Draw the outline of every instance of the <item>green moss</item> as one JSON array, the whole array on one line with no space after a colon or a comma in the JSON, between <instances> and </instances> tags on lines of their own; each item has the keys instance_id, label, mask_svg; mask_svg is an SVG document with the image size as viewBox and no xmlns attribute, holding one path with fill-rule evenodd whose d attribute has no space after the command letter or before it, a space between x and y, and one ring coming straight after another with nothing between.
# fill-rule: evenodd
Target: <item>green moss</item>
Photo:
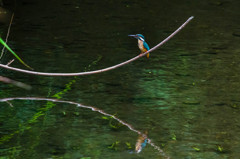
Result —
<instances>
[{"instance_id":1,"label":"green moss","mask_svg":"<svg viewBox=\"0 0 240 159\"><path fill-rule=\"evenodd\" d=\"M194 150L198 152L200 151L200 148L194 147L193 148Z\"/></svg>"},{"instance_id":2,"label":"green moss","mask_svg":"<svg viewBox=\"0 0 240 159\"><path fill-rule=\"evenodd\" d=\"M217 145L217 150L218 152L223 153L224 151L224 150L223 146L219 145Z\"/></svg>"},{"instance_id":3,"label":"green moss","mask_svg":"<svg viewBox=\"0 0 240 159\"><path fill-rule=\"evenodd\" d=\"M120 141L116 141L109 146L108 147L108 148L116 151L119 150Z\"/></svg>"},{"instance_id":4,"label":"green moss","mask_svg":"<svg viewBox=\"0 0 240 159\"><path fill-rule=\"evenodd\" d=\"M125 142L125 143L127 147L127 149L132 149L131 143L129 142Z\"/></svg>"}]
</instances>

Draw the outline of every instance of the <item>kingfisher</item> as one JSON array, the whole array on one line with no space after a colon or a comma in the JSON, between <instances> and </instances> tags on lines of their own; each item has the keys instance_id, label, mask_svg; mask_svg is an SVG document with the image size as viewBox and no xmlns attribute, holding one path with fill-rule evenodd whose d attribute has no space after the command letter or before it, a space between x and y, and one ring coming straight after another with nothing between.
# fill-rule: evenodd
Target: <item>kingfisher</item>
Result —
<instances>
[{"instance_id":1,"label":"kingfisher","mask_svg":"<svg viewBox=\"0 0 240 159\"><path fill-rule=\"evenodd\" d=\"M145 39L143 35L141 34L137 34L135 35L127 35L133 37L137 39L138 39L138 46L141 52L141 54L151 49L149 47L148 45L145 41ZM149 52L146 56L148 57L146 58L149 58L149 54L150 56Z\"/></svg>"}]
</instances>

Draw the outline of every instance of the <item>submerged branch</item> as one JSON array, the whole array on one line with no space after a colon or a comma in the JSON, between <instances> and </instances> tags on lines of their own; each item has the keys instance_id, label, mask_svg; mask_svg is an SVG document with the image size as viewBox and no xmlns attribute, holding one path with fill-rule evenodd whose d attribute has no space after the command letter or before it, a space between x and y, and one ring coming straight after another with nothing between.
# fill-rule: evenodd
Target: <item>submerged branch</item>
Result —
<instances>
[{"instance_id":1,"label":"submerged branch","mask_svg":"<svg viewBox=\"0 0 240 159\"><path fill-rule=\"evenodd\" d=\"M13 80L6 77L0 76L0 81L5 83L12 84L18 87L23 88L27 90L30 90L31 88L31 86L18 81Z\"/></svg>"},{"instance_id":2,"label":"submerged branch","mask_svg":"<svg viewBox=\"0 0 240 159\"><path fill-rule=\"evenodd\" d=\"M98 70L86 72L72 73L50 73L40 72L30 71L22 69L11 67L6 65L0 64L0 67L15 71L21 72L24 73L37 75L48 76L75 76L88 75L93 74L100 73L108 71L115 69L124 65L132 62L143 56L144 56L149 53L155 50L159 47L161 46L173 37L182 29L195 17L191 16L188 20L183 23L180 27L169 36L161 42L154 47L152 48L148 51L131 59L116 65L106 68Z\"/></svg>"}]
</instances>

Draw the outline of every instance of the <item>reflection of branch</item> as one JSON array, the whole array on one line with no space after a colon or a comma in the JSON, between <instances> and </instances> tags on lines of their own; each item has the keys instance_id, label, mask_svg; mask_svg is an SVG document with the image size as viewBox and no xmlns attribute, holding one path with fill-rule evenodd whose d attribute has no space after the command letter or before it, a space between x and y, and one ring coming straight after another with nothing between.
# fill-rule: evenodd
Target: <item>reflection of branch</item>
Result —
<instances>
[{"instance_id":1,"label":"reflection of branch","mask_svg":"<svg viewBox=\"0 0 240 159\"><path fill-rule=\"evenodd\" d=\"M164 40L154 47L152 48L148 51L131 59L116 65L103 69L92 71L87 72L71 73L50 73L40 72L30 71L22 69L12 67L1 64L0 63L0 67L1 67L15 71L21 72L24 73L37 75L48 76L75 76L88 75L93 74L100 73L114 69L115 69L129 63L134 61L143 56L144 56L149 53L155 50L162 45L172 38L174 36L193 19L193 15L174 32Z\"/></svg>"},{"instance_id":2,"label":"reflection of branch","mask_svg":"<svg viewBox=\"0 0 240 159\"><path fill-rule=\"evenodd\" d=\"M139 134L147 137L148 143L161 153L162 156L168 159L170 158L164 153L162 149L154 144L145 134L134 128L129 124L120 119L113 115L109 114L105 112L104 111L92 106L86 106L76 102L69 101L65 101L56 99L48 98L28 97L14 97L12 98L6 98L0 99L0 102L5 102L9 103L9 101L16 100L31 100L44 101L48 101L61 103L65 103L75 105L78 107L90 109L93 111L99 112L100 113L106 116L107 116L111 117L119 122L124 125L128 127L130 130L135 132Z\"/></svg>"},{"instance_id":3,"label":"reflection of branch","mask_svg":"<svg viewBox=\"0 0 240 159\"><path fill-rule=\"evenodd\" d=\"M31 86L28 85L21 82L16 81L2 76L0 76L0 81L6 83L15 85L15 86L29 90L31 89Z\"/></svg>"}]
</instances>

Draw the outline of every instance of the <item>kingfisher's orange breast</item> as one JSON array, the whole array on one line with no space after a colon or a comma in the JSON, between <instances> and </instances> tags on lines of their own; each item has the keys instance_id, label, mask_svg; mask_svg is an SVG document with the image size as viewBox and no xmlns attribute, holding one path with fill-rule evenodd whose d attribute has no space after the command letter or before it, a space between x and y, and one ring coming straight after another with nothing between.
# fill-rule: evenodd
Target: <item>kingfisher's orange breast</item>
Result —
<instances>
[{"instance_id":1,"label":"kingfisher's orange breast","mask_svg":"<svg viewBox=\"0 0 240 159\"><path fill-rule=\"evenodd\" d=\"M146 52L148 50L144 47L143 42L144 41L139 40L138 41L138 46L142 53Z\"/></svg>"}]
</instances>

